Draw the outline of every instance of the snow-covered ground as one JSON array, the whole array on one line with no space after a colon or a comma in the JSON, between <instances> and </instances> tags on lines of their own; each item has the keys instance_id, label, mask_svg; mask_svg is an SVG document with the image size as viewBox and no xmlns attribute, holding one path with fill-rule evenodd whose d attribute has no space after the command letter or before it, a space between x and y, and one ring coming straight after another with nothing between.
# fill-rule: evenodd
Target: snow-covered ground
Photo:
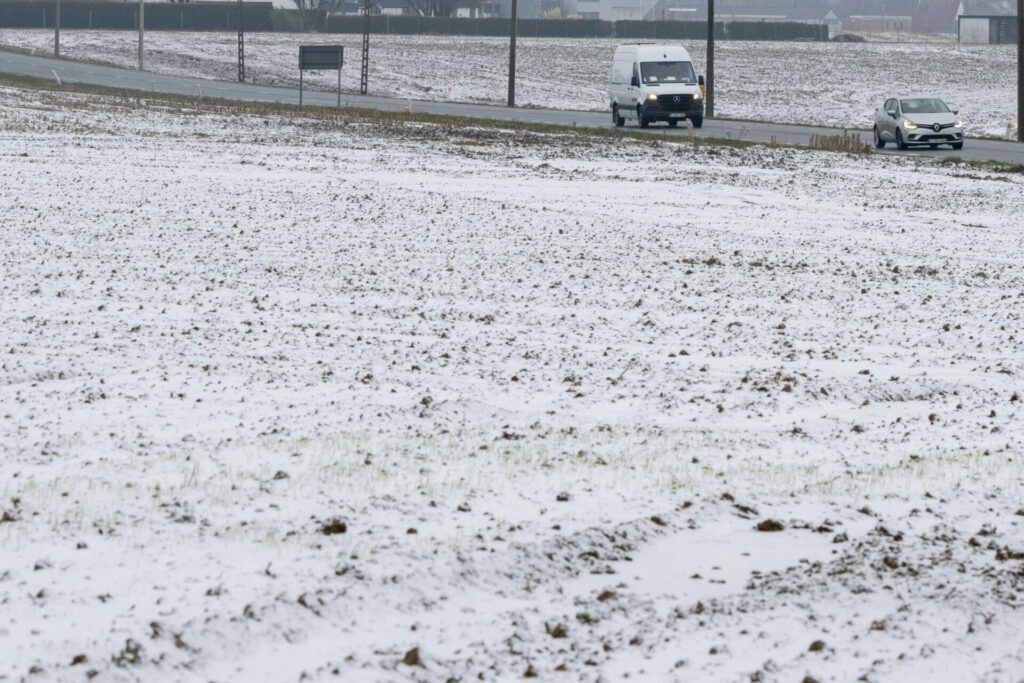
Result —
<instances>
[{"instance_id":1,"label":"snow-covered ground","mask_svg":"<svg viewBox=\"0 0 1024 683\"><path fill-rule=\"evenodd\" d=\"M874 112L888 96L924 93L940 96L960 111L969 135L1004 136L1008 122L1016 126L1016 52L1013 45L957 46L944 35L938 43L719 42L716 48L716 112L724 117L870 129ZM508 41L502 38L429 36L375 36L371 37L370 93L422 99L499 103L506 102ZM520 38L517 56L517 101L521 106L607 111L607 82L611 58L618 41L607 39L536 39ZM146 34L146 67L154 71L231 80L237 78L237 33L151 32ZM341 35L251 33L246 37L246 67L250 81L298 88L297 54L299 44L338 43L348 48L341 86L348 92L358 92L360 36ZM134 32L64 31L61 36L62 52L71 57L95 59L133 68L137 61L137 36ZM52 50L52 31L0 29L0 43L43 51ZM694 58L698 72L704 72L705 49L703 41L683 41ZM314 86L335 89L335 72L312 72L306 75Z\"/></svg>"},{"instance_id":2,"label":"snow-covered ground","mask_svg":"<svg viewBox=\"0 0 1024 683\"><path fill-rule=\"evenodd\" d=\"M0 89L1 358L0 371L0 680L403 680L720 681L1019 681L1024 664L1023 276L1024 177L879 155L860 157L759 147L741 150L674 143L354 120L328 111L292 119L261 106L200 110L142 100Z\"/></svg>"}]
</instances>

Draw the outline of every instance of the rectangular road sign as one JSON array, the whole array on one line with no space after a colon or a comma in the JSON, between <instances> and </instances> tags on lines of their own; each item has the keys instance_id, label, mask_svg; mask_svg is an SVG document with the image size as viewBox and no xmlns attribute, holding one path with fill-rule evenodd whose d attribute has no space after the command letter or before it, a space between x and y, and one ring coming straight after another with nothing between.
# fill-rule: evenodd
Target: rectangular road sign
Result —
<instances>
[{"instance_id":1,"label":"rectangular road sign","mask_svg":"<svg viewBox=\"0 0 1024 683\"><path fill-rule=\"evenodd\" d=\"M300 80L299 107L303 102L303 70L337 70L338 74L337 106L340 106L341 71L343 63L343 45L314 45L312 46L300 46L299 58Z\"/></svg>"},{"instance_id":2,"label":"rectangular road sign","mask_svg":"<svg viewBox=\"0 0 1024 683\"><path fill-rule=\"evenodd\" d=\"M333 70L342 68L344 47L340 45L315 45L311 46L300 46L299 65L300 70Z\"/></svg>"}]
</instances>

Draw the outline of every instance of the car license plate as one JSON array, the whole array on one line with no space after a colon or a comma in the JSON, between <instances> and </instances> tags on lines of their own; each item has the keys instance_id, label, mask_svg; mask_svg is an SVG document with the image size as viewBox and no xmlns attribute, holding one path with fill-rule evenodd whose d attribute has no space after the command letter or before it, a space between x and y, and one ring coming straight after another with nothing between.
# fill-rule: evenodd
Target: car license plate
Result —
<instances>
[{"instance_id":1,"label":"car license plate","mask_svg":"<svg viewBox=\"0 0 1024 683\"><path fill-rule=\"evenodd\" d=\"M675 118L681 118L685 116L685 114L683 113L674 113L670 114L670 117Z\"/></svg>"}]
</instances>

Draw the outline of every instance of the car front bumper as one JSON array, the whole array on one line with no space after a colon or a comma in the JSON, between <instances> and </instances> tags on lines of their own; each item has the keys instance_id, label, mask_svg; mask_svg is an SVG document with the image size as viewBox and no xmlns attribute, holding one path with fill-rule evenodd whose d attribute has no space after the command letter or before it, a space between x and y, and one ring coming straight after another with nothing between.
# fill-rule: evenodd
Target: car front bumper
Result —
<instances>
[{"instance_id":1,"label":"car front bumper","mask_svg":"<svg viewBox=\"0 0 1024 683\"><path fill-rule=\"evenodd\" d=\"M963 134L962 129L950 127L943 128L937 131L930 127L921 126L915 129L902 129L904 141L908 144L947 144L961 142L963 141Z\"/></svg>"}]
</instances>

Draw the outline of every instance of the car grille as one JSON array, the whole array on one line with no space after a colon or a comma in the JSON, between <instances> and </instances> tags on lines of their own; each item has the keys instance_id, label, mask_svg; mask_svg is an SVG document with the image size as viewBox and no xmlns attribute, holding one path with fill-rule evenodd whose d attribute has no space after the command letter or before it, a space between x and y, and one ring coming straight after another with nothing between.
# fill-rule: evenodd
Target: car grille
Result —
<instances>
[{"instance_id":1,"label":"car grille","mask_svg":"<svg viewBox=\"0 0 1024 683\"><path fill-rule=\"evenodd\" d=\"M925 131L923 130L935 131L934 124L918 124L918 130ZM939 130L943 130L948 128L952 128L956 125L953 123L948 123L944 124L940 124Z\"/></svg>"},{"instance_id":2,"label":"car grille","mask_svg":"<svg viewBox=\"0 0 1024 683\"><path fill-rule=\"evenodd\" d=\"M687 111L691 106L693 99L693 95L664 95L658 97L658 104L663 110L670 111Z\"/></svg>"}]
</instances>

